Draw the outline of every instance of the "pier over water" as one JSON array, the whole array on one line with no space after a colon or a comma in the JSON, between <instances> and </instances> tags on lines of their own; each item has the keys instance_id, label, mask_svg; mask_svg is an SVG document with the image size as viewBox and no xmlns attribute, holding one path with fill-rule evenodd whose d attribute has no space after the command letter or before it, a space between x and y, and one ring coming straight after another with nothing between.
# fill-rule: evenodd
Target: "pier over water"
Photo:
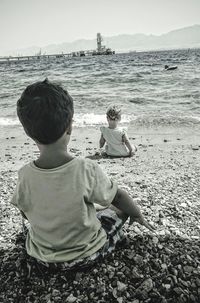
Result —
<instances>
[{"instance_id":1,"label":"pier over water","mask_svg":"<svg viewBox=\"0 0 200 303\"><path fill-rule=\"evenodd\" d=\"M46 60L50 59L75 57L91 56L104 55L110 55L115 54L115 51L113 51L109 48L107 48L101 44L103 40L101 34L97 32L97 49L95 50L88 50L72 52L68 53L50 54L41 54L41 52L37 54L33 55L19 56L8 56L0 57L0 63L20 62L21 61L28 61L35 60L33 61L42 60Z\"/></svg>"},{"instance_id":2,"label":"pier over water","mask_svg":"<svg viewBox=\"0 0 200 303\"><path fill-rule=\"evenodd\" d=\"M0 63L3 62L15 62L24 61L28 61L35 60L33 61L42 60L47 60L52 58L56 59L57 58L63 58L76 57L87 56L92 55L92 51L82 51L78 52L66 53L56 54L52 54L46 55L48 54L34 55L18 56L0 57Z\"/></svg>"}]
</instances>

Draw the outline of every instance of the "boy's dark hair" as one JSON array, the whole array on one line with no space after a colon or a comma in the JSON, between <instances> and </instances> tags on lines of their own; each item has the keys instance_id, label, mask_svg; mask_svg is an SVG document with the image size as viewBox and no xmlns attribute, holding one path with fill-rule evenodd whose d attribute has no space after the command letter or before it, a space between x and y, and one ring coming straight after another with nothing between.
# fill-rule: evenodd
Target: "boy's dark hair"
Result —
<instances>
[{"instance_id":1,"label":"boy's dark hair","mask_svg":"<svg viewBox=\"0 0 200 303\"><path fill-rule=\"evenodd\" d=\"M17 102L17 113L18 117L24 128L24 129L28 136L42 144L49 144L53 143L59 139L70 125L73 115L74 111L73 106L73 100L66 90L65 90L60 86L49 81L46 79L41 82L37 82L27 87L22 94L21 98Z\"/></svg>"}]
</instances>

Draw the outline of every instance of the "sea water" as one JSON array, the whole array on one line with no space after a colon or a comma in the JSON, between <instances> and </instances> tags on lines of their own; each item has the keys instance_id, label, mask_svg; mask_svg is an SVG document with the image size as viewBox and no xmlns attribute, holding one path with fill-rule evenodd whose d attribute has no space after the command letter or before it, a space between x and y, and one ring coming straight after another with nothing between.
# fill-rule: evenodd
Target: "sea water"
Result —
<instances>
[{"instance_id":1,"label":"sea water","mask_svg":"<svg viewBox=\"0 0 200 303\"><path fill-rule=\"evenodd\" d=\"M54 81L61 84L64 88L68 90L74 100L75 108L75 126L99 125L106 122L105 114L107 107L111 104L116 104L122 106L122 124L126 124L135 122L148 125L156 123L171 124L200 124L200 49L186 49L184 50L178 50L143 52L136 52L106 56L98 56L67 58L56 58L13 62L0 64L0 125L12 125L19 124L16 113L16 103L26 86L34 82L44 80L47 76L50 81ZM172 71L163 70L165 65L176 65L178 68Z\"/></svg>"}]
</instances>

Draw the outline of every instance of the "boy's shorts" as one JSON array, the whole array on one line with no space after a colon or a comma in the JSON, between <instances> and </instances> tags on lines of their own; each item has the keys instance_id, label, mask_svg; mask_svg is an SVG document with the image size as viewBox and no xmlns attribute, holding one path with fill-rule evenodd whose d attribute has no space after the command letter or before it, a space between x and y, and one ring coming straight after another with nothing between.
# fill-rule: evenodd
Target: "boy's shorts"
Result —
<instances>
[{"instance_id":1,"label":"boy's shorts","mask_svg":"<svg viewBox=\"0 0 200 303\"><path fill-rule=\"evenodd\" d=\"M121 219L117 216L116 212L108 208L107 209L97 212L97 218L100 220L101 224L105 231L107 235L107 239L105 244L95 253L88 257L67 262L49 263L36 259L37 263L41 264L48 268L53 269L66 270L74 268L83 268L92 265L98 258L103 257L112 252L115 248L117 243L121 242L124 239L124 235L122 230L122 226L123 224Z\"/></svg>"}]
</instances>

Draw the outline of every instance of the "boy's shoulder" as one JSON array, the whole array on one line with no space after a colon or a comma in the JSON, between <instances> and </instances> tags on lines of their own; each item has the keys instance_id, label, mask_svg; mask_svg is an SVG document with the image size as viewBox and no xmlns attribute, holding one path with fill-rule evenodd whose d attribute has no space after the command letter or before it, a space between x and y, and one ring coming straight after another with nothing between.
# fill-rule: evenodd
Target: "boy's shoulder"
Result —
<instances>
[{"instance_id":1,"label":"boy's shoulder","mask_svg":"<svg viewBox=\"0 0 200 303\"><path fill-rule=\"evenodd\" d=\"M72 161L68 162L68 164L88 170L93 169L95 169L98 164L88 158L76 157L78 158L74 158ZM31 171L34 170L36 175L38 171L38 173L42 170L43 172L43 169L41 169L36 166L35 165L33 161L30 162L22 166L18 171L18 176L21 177L22 177L27 174ZM62 169L68 166L69 165L63 165L57 168L57 170ZM50 170L46 170L46 172L49 171L50 173Z\"/></svg>"},{"instance_id":2,"label":"boy's shoulder","mask_svg":"<svg viewBox=\"0 0 200 303\"><path fill-rule=\"evenodd\" d=\"M102 132L108 127L103 126L100 126L100 131Z\"/></svg>"},{"instance_id":3,"label":"boy's shoulder","mask_svg":"<svg viewBox=\"0 0 200 303\"><path fill-rule=\"evenodd\" d=\"M118 127L117 130L123 135L127 133L127 128L125 127Z\"/></svg>"},{"instance_id":4,"label":"boy's shoulder","mask_svg":"<svg viewBox=\"0 0 200 303\"><path fill-rule=\"evenodd\" d=\"M25 171L29 170L29 167L31 163L32 162L28 163L19 168L18 172L18 176L22 176L27 172Z\"/></svg>"},{"instance_id":5,"label":"boy's shoulder","mask_svg":"<svg viewBox=\"0 0 200 303\"><path fill-rule=\"evenodd\" d=\"M88 158L77 157L79 158L76 158L77 164L77 165L90 168L96 168L94 167L98 166L98 164L92 160Z\"/></svg>"},{"instance_id":6,"label":"boy's shoulder","mask_svg":"<svg viewBox=\"0 0 200 303\"><path fill-rule=\"evenodd\" d=\"M98 163L95 162L95 161L88 158L78 158L79 164L82 169L88 172L92 173L92 175L96 173L95 172L98 168L99 167Z\"/></svg>"}]
</instances>

